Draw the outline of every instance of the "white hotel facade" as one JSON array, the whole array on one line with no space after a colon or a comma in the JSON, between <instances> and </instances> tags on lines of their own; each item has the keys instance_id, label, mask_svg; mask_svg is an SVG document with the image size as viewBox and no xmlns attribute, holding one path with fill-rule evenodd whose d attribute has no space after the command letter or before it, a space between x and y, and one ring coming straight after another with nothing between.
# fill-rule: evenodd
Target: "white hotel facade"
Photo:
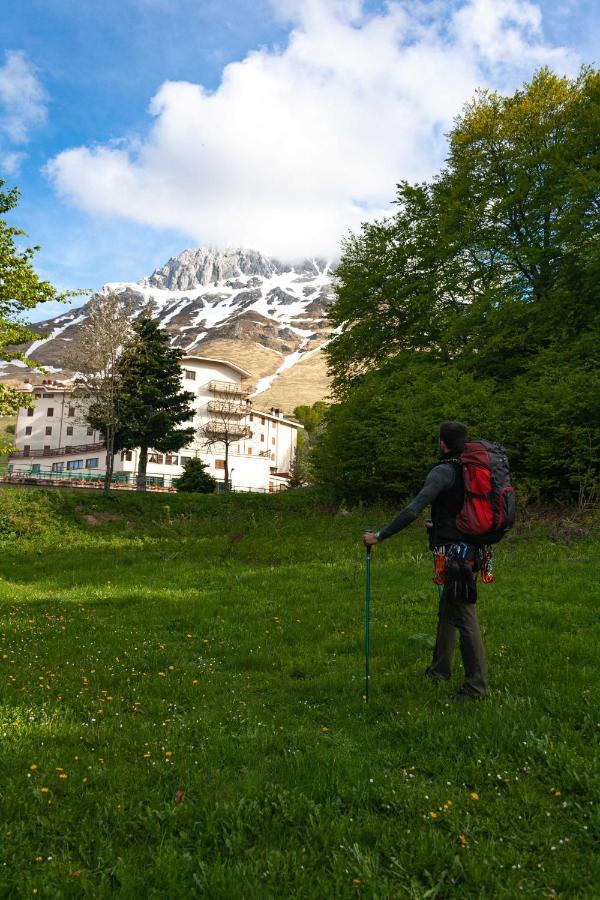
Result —
<instances>
[{"instance_id":1,"label":"white hotel facade","mask_svg":"<svg viewBox=\"0 0 600 900\"><path fill-rule=\"evenodd\" d=\"M207 434L217 442L225 418L230 439L228 464L231 485L234 490L275 491L286 489L296 449L299 424L284 417L279 410L262 411L254 409L250 396L250 374L238 366L223 360L188 355L182 359L182 387L195 395L193 424L197 434L188 446L175 453L165 454L150 450L147 473L150 485L170 487L172 479L182 474L184 462L191 457L199 457L207 464L209 472L219 482L224 482L225 450L223 442L207 443ZM80 475L84 481L96 476L100 479L106 471L106 450L100 434L87 425L76 385L45 380L36 384L24 384L23 390L33 395L34 406L18 410L15 432L15 449L9 458L9 472L14 477L35 476L74 480ZM114 460L114 477L126 483L133 483L137 469L139 450L119 452Z\"/></svg>"}]
</instances>

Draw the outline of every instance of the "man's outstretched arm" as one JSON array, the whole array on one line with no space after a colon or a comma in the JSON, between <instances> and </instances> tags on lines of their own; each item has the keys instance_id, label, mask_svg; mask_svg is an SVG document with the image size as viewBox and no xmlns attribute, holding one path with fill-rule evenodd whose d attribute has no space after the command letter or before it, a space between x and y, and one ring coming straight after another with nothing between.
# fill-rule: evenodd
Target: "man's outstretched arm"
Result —
<instances>
[{"instance_id":1,"label":"man's outstretched arm","mask_svg":"<svg viewBox=\"0 0 600 900\"><path fill-rule=\"evenodd\" d=\"M366 533L365 538L366 545L376 543L386 539L403 529L416 520L424 508L434 502L437 497L442 491L451 487L456 476L453 466L446 464L439 464L430 471L421 490L413 500L386 526L376 533Z\"/></svg>"}]
</instances>

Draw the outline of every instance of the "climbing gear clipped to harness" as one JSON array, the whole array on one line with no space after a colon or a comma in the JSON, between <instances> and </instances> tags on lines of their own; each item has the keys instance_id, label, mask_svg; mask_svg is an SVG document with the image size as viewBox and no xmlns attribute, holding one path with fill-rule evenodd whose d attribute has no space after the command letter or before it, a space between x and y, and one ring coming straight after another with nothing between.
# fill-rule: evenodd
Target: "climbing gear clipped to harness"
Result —
<instances>
[{"instance_id":1,"label":"climbing gear clipped to harness","mask_svg":"<svg viewBox=\"0 0 600 900\"><path fill-rule=\"evenodd\" d=\"M516 503L514 489L511 483L508 459L504 447L498 443L485 440L480 440L467 443L459 458L462 469L464 485L464 502L462 508L456 517L456 527L463 534L468 535L471 543L480 546L488 545L498 542L515 522Z\"/></svg>"},{"instance_id":2,"label":"climbing gear clipped to harness","mask_svg":"<svg viewBox=\"0 0 600 900\"><path fill-rule=\"evenodd\" d=\"M445 568L446 558L443 549L437 548L434 554L434 570L433 583L439 586L443 585L445 581Z\"/></svg>"},{"instance_id":3,"label":"climbing gear clipped to harness","mask_svg":"<svg viewBox=\"0 0 600 900\"><path fill-rule=\"evenodd\" d=\"M493 561L493 547L489 545L484 547L482 551L481 570L481 579L484 584L490 584L494 582Z\"/></svg>"},{"instance_id":4,"label":"climbing gear clipped to harness","mask_svg":"<svg viewBox=\"0 0 600 900\"><path fill-rule=\"evenodd\" d=\"M434 548L433 553L434 569L433 582L437 587L441 596L441 586L453 585L449 593L455 599L462 599L466 602L475 602L465 598L474 596L474 588L478 572L480 572L483 584L490 584L494 582L493 561L493 548L490 544L484 547L470 546L465 543L454 543L446 545L440 545ZM461 591L457 586L460 582L462 586Z\"/></svg>"},{"instance_id":5,"label":"climbing gear clipped to harness","mask_svg":"<svg viewBox=\"0 0 600 900\"><path fill-rule=\"evenodd\" d=\"M441 586L443 586L447 599L456 602L476 603L476 572L479 568L480 552L478 548L472 547L465 543L453 543L436 547L433 552L434 562L434 572L433 581L437 586L441 597Z\"/></svg>"}]
</instances>

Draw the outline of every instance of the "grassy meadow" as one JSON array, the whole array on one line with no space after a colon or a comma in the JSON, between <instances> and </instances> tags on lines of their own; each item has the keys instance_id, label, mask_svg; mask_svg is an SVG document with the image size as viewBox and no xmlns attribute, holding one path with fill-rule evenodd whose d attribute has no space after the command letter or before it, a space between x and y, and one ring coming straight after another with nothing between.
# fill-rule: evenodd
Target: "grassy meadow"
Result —
<instances>
[{"instance_id":1,"label":"grassy meadow","mask_svg":"<svg viewBox=\"0 0 600 900\"><path fill-rule=\"evenodd\" d=\"M110 499L91 492L4 488L0 490L0 829L0 897L254 898L430 898L599 897L598 827L600 703L597 645L599 620L597 567L600 539L594 521L524 524L497 549L495 585L480 588L479 612L490 666L491 694L486 702L456 705L447 697L460 683L460 657L452 686L424 680L435 626L436 595L422 527L415 526L375 549L372 574L371 697L367 707L363 695L364 556L359 536L364 527L384 525L390 510L341 511L323 506L310 492L275 496L175 496L120 494Z\"/></svg>"}]
</instances>

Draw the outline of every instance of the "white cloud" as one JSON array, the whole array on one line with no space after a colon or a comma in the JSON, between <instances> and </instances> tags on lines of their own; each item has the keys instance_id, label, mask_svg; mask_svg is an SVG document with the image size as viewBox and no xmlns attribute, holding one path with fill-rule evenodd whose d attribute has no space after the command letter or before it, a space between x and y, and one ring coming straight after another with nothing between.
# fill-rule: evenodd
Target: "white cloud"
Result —
<instances>
[{"instance_id":1,"label":"white cloud","mask_svg":"<svg viewBox=\"0 0 600 900\"><path fill-rule=\"evenodd\" d=\"M251 246L289 258L312 253L336 254L341 236L366 218L387 212L397 180L428 178L440 165L444 148L443 133L475 90L481 84L510 91L542 63L573 70L568 52L544 43L539 6L522 0L457 0L453 2L389 2L383 13L367 15L362 0L271 0L278 14L293 25L286 46L256 50L224 69L221 84L213 94L189 82L164 82L149 105L153 123L146 138L111 145L70 148L48 164L48 173L61 195L85 210L178 230L199 244Z\"/></svg>"},{"instance_id":2,"label":"white cloud","mask_svg":"<svg viewBox=\"0 0 600 900\"><path fill-rule=\"evenodd\" d=\"M22 51L7 51L5 64L0 67L0 164L4 173L8 175L16 174L26 154L9 149L11 145L23 145L29 141L31 130L44 123L46 116L46 94L36 75L35 69Z\"/></svg>"},{"instance_id":3,"label":"white cloud","mask_svg":"<svg viewBox=\"0 0 600 900\"><path fill-rule=\"evenodd\" d=\"M0 173L9 176L14 176L19 172L22 162L26 155L22 152L17 152L13 151L9 152L0 151Z\"/></svg>"}]
</instances>

